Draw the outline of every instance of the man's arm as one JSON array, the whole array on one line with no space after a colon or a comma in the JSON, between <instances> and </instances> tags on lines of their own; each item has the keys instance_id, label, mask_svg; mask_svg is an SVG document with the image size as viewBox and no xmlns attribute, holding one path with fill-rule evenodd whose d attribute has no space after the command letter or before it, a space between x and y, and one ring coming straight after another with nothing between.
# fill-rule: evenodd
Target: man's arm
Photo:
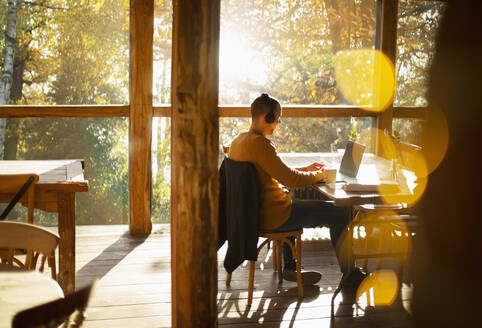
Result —
<instances>
[{"instance_id":1,"label":"man's arm","mask_svg":"<svg viewBox=\"0 0 482 328\"><path fill-rule=\"evenodd\" d=\"M325 164L320 162L315 162L305 167L295 168L296 170L301 171L309 172L322 170L325 166Z\"/></svg>"},{"instance_id":2,"label":"man's arm","mask_svg":"<svg viewBox=\"0 0 482 328\"><path fill-rule=\"evenodd\" d=\"M269 140L265 138L263 139L259 138L257 142L256 149L256 163L273 178L282 184L290 188L301 187L311 185L324 178L324 174L323 171L302 171L291 168L284 163L278 155L275 148ZM321 163L314 163L306 168L320 166Z\"/></svg>"}]
</instances>

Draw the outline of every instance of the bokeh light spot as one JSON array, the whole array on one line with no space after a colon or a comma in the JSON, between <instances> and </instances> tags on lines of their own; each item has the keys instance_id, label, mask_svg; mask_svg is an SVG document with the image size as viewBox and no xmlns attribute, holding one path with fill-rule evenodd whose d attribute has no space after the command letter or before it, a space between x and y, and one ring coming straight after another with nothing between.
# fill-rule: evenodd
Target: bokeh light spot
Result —
<instances>
[{"instance_id":1,"label":"bokeh light spot","mask_svg":"<svg viewBox=\"0 0 482 328\"><path fill-rule=\"evenodd\" d=\"M429 173L426 157L422 148L412 145L401 143L379 130L377 130L377 138L383 155L387 160L384 170L386 171L382 175L384 179L394 181L398 184L399 190L395 191L389 188L380 188L379 192L384 203L387 204L394 204L405 203L409 207L415 205L420 199L425 191L427 185Z\"/></svg>"},{"instance_id":2,"label":"bokeh light spot","mask_svg":"<svg viewBox=\"0 0 482 328\"><path fill-rule=\"evenodd\" d=\"M335 77L338 85L345 98L353 104L367 110L379 112L384 110L392 103L396 87L394 66L390 59L380 51L369 49L358 49L360 50L342 51L338 52L335 56L333 62L335 70Z\"/></svg>"},{"instance_id":3,"label":"bokeh light spot","mask_svg":"<svg viewBox=\"0 0 482 328\"><path fill-rule=\"evenodd\" d=\"M384 254L389 254L395 258L405 260L412 248L412 243L410 231L399 214L392 210L377 210L362 212L359 215L359 220L353 230L353 238L352 245L354 254ZM383 262L384 258L377 258L373 256L377 261Z\"/></svg>"},{"instance_id":4,"label":"bokeh light spot","mask_svg":"<svg viewBox=\"0 0 482 328\"><path fill-rule=\"evenodd\" d=\"M364 279L358 288L356 296L360 305L366 302L366 306L389 306L394 302L398 294L398 279L395 273L391 270L378 270Z\"/></svg>"},{"instance_id":5,"label":"bokeh light spot","mask_svg":"<svg viewBox=\"0 0 482 328\"><path fill-rule=\"evenodd\" d=\"M428 117L422 133L422 139L423 147L422 151L427 162L427 169L429 173L433 172L439 165L442 161L447 151L449 140L449 129L447 120L442 110L437 107L430 107L428 111Z\"/></svg>"}]
</instances>

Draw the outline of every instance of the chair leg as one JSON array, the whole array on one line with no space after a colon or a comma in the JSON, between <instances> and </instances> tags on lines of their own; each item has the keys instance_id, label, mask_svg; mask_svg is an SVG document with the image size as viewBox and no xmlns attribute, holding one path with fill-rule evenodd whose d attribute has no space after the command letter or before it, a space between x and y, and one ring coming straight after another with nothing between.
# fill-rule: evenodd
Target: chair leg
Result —
<instances>
[{"instance_id":1,"label":"chair leg","mask_svg":"<svg viewBox=\"0 0 482 328\"><path fill-rule=\"evenodd\" d=\"M249 281L248 294L248 306L251 305L253 296L254 275L255 265L255 261L250 261Z\"/></svg>"},{"instance_id":2,"label":"chair leg","mask_svg":"<svg viewBox=\"0 0 482 328\"><path fill-rule=\"evenodd\" d=\"M227 273L226 278L226 285L229 286L231 281L232 273Z\"/></svg>"},{"instance_id":3,"label":"chair leg","mask_svg":"<svg viewBox=\"0 0 482 328\"><path fill-rule=\"evenodd\" d=\"M272 255L273 271L277 272L276 271L278 270L277 257L277 243L276 245L275 241L270 241L268 244L268 245L272 242L273 244L272 251Z\"/></svg>"},{"instance_id":4,"label":"chair leg","mask_svg":"<svg viewBox=\"0 0 482 328\"><path fill-rule=\"evenodd\" d=\"M278 277L278 281L281 282L282 282L283 278L282 277L282 261L281 257L282 253L282 249L283 243L280 241L274 241L276 242L277 254L277 265L278 271L277 269Z\"/></svg>"},{"instance_id":5,"label":"chair leg","mask_svg":"<svg viewBox=\"0 0 482 328\"><path fill-rule=\"evenodd\" d=\"M297 277L298 291L299 297L303 297L304 292L303 290L303 286L301 278L301 234L297 234L295 244L296 250L295 258L296 260L296 267L297 273L296 271Z\"/></svg>"},{"instance_id":6,"label":"chair leg","mask_svg":"<svg viewBox=\"0 0 482 328\"><path fill-rule=\"evenodd\" d=\"M368 224L366 224L365 226L364 224L365 234L365 247L364 254L368 254L370 250L369 249L369 239L373 236L371 236L373 232L372 226ZM362 267L366 270L364 271L368 271L368 258L365 258L363 261ZM358 229L360 229L360 225L359 224Z\"/></svg>"}]
</instances>

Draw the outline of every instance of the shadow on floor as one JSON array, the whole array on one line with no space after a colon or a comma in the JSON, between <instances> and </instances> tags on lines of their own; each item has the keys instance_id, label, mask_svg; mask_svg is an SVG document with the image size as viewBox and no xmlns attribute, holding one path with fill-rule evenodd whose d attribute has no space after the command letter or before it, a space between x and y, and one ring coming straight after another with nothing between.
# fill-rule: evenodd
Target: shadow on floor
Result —
<instances>
[{"instance_id":1,"label":"shadow on floor","mask_svg":"<svg viewBox=\"0 0 482 328\"><path fill-rule=\"evenodd\" d=\"M123 234L116 241L106 248L97 256L82 267L76 274L76 278L79 283L77 284L77 288L89 283L95 279L99 279L103 277L139 246L145 242L148 237L132 237L128 231Z\"/></svg>"},{"instance_id":2,"label":"shadow on floor","mask_svg":"<svg viewBox=\"0 0 482 328\"><path fill-rule=\"evenodd\" d=\"M297 297L297 287L285 288L281 287L275 295L255 295L252 306L248 307L246 303L247 290L227 290L218 293L218 324L225 326L238 324L244 327L258 326L273 327L307 327L313 325L319 327L388 327L409 328L414 326L411 317L401 304L401 300L397 300L393 306L362 309L355 313L354 296L349 293L340 293L335 304L335 316L331 317L330 312L331 308L330 304L331 294L321 292L319 286L304 286L305 297L301 299Z\"/></svg>"}]
</instances>

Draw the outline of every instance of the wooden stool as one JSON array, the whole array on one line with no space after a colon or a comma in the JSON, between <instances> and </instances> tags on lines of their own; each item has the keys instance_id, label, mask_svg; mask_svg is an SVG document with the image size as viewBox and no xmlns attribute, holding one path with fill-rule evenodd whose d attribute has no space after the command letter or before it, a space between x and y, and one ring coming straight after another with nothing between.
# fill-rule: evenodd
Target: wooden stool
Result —
<instances>
[{"instance_id":1,"label":"wooden stool","mask_svg":"<svg viewBox=\"0 0 482 328\"><path fill-rule=\"evenodd\" d=\"M278 279L280 283L283 279L282 274L282 247L283 243L287 243L291 249L296 262L296 269L298 289L298 293L299 297L303 297L303 287L301 277L301 239L302 229L298 230L285 232L260 232L259 237L266 238L257 249L258 255L263 247L273 241L273 270L278 273ZM254 279L255 261L250 261L248 296L248 306L252 303ZM230 286L231 277L232 273L228 273L226 277L226 285ZM294 237L295 239L295 245L287 238Z\"/></svg>"}]
</instances>

